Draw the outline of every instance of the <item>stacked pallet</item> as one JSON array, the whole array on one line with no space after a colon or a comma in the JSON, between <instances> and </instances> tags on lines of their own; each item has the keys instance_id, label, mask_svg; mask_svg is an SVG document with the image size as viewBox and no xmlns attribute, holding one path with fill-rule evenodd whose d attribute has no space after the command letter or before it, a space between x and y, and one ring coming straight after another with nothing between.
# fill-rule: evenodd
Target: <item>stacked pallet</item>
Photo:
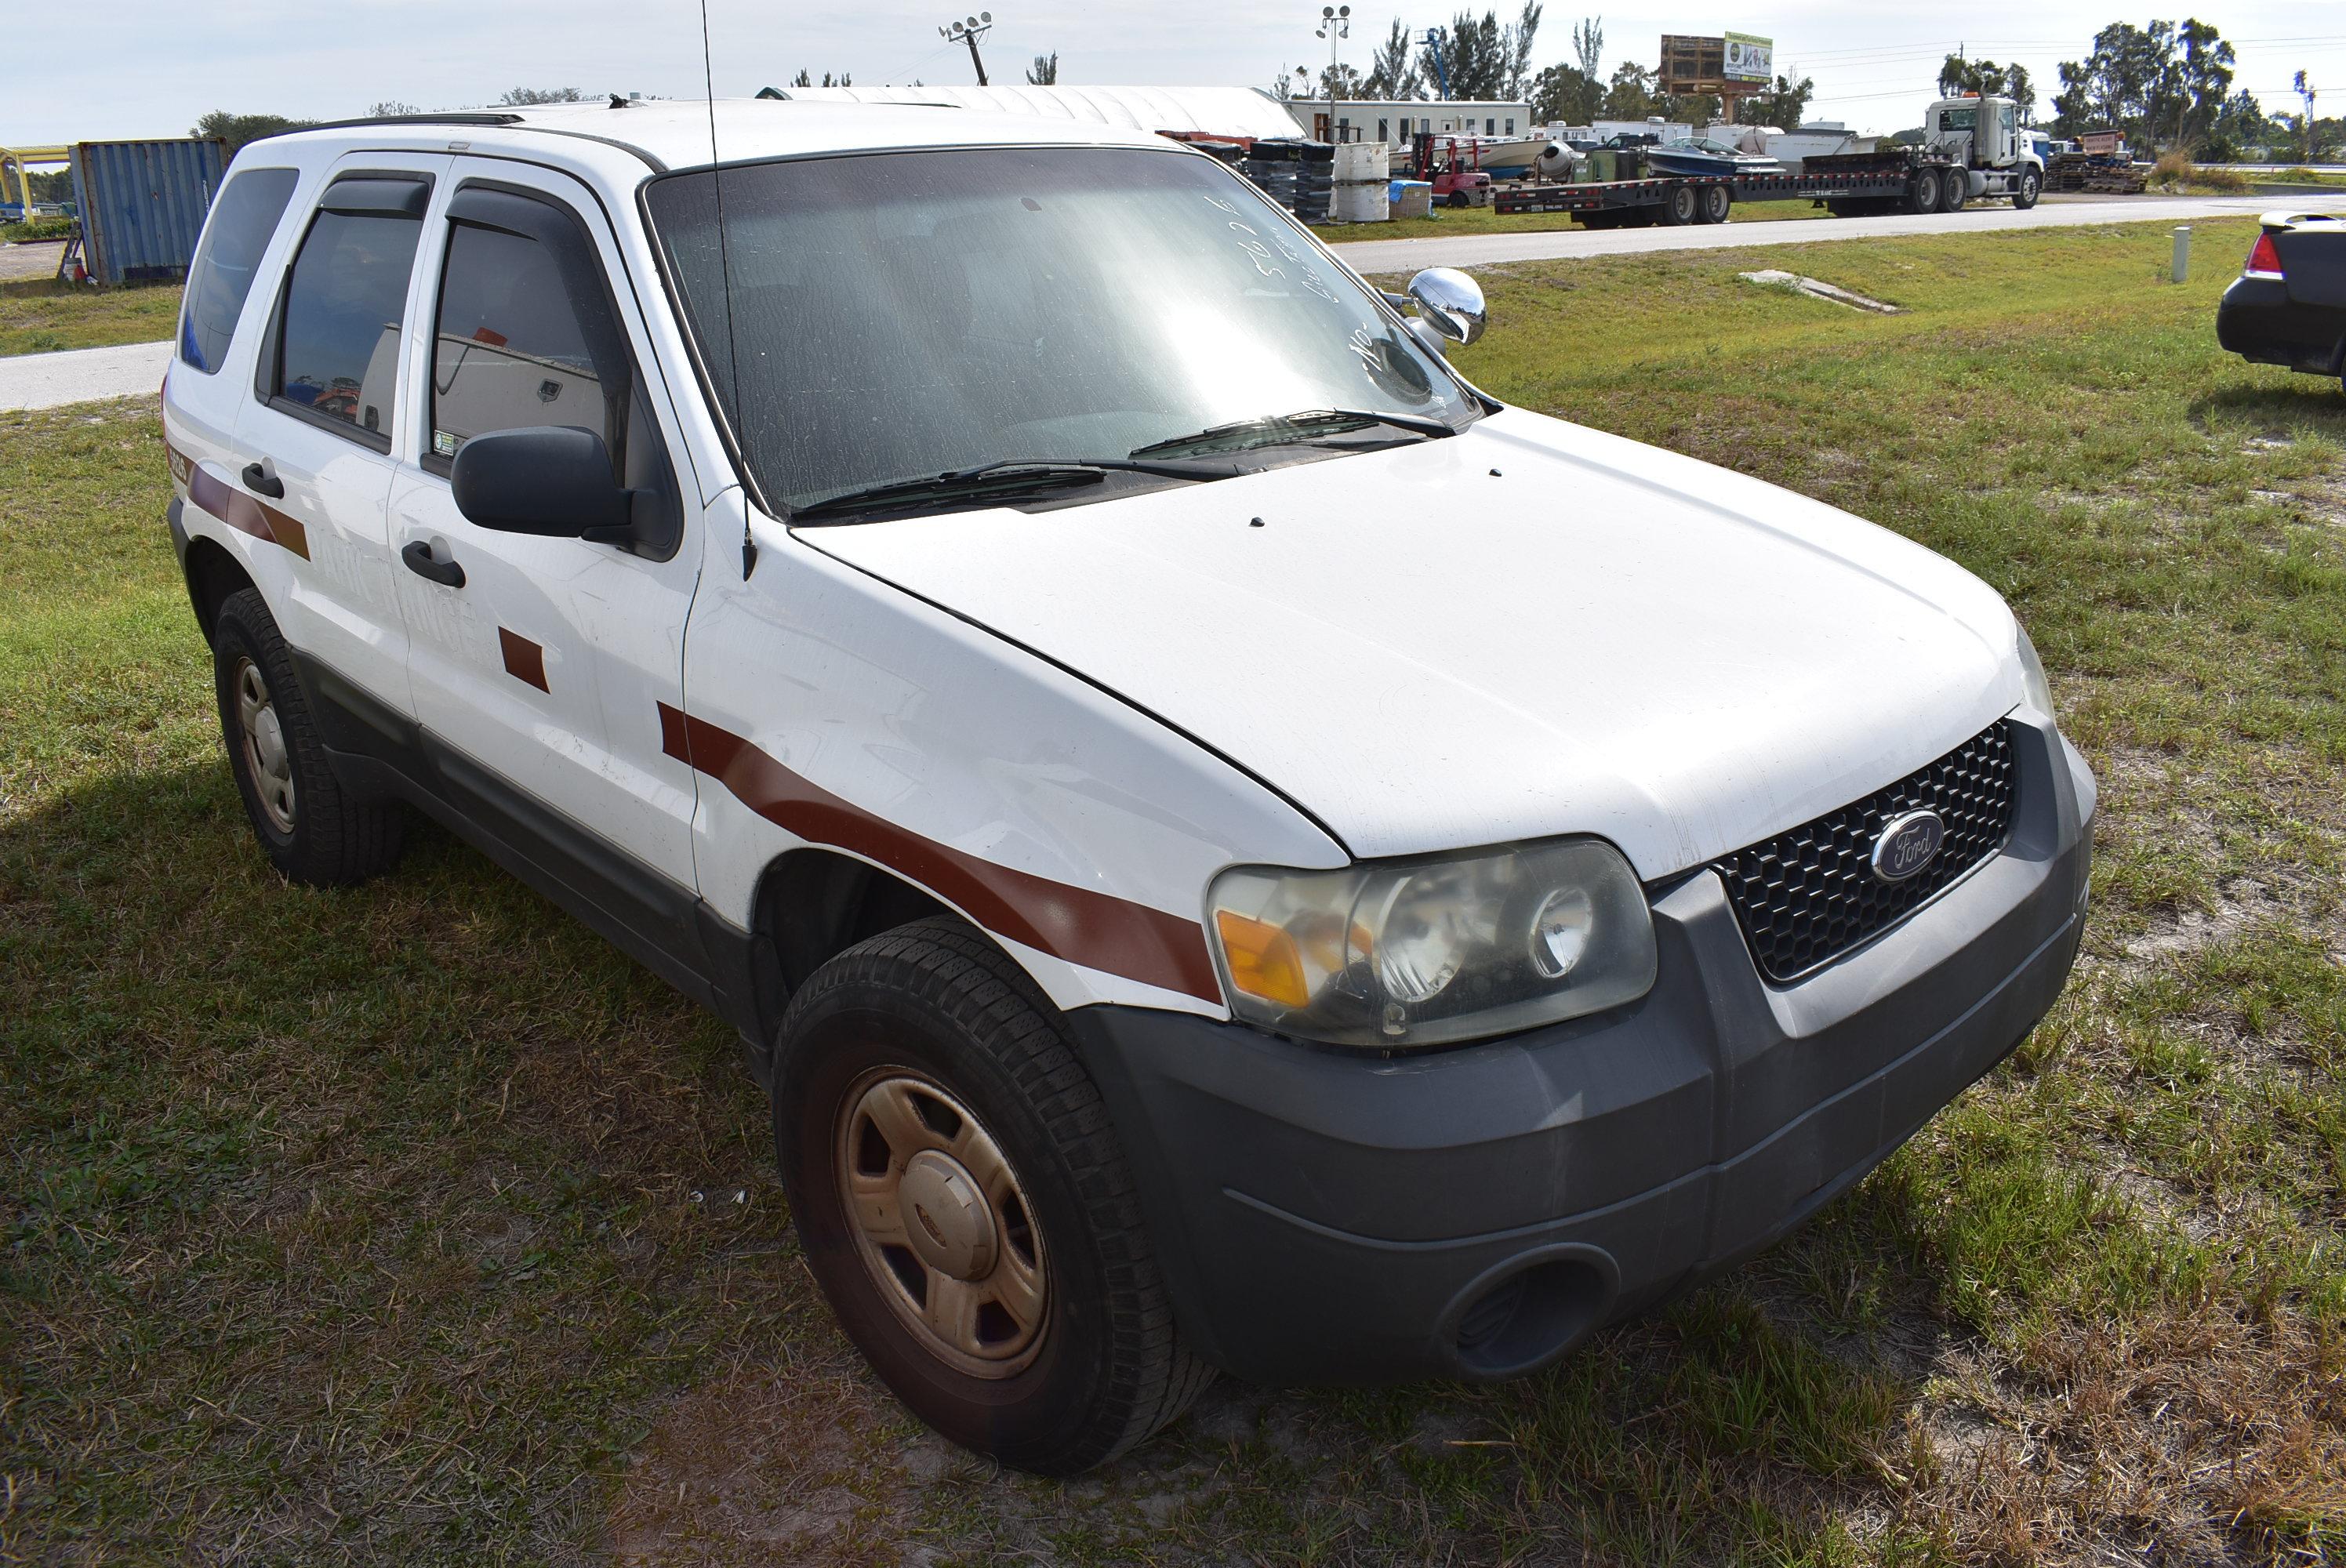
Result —
<instances>
[{"instance_id":1,"label":"stacked pallet","mask_svg":"<svg viewBox=\"0 0 2346 1568\"><path fill-rule=\"evenodd\" d=\"M2055 191L2081 191L2116 194L2140 194L2147 190L2151 167L2137 163L2124 151L2076 151L2054 154L2045 171L2045 189Z\"/></svg>"},{"instance_id":2,"label":"stacked pallet","mask_svg":"<svg viewBox=\"0 0 2346 1568\"><path fill-rule=\"evenodd\" d=\"M1298 139L1256 139L1243 165L1243 172L1274 202L1293 213L1301 221L1313 224L1327 223L1333 188L1333 160L1335 149L1331 144Z\"/></svg>"}]
</instances>

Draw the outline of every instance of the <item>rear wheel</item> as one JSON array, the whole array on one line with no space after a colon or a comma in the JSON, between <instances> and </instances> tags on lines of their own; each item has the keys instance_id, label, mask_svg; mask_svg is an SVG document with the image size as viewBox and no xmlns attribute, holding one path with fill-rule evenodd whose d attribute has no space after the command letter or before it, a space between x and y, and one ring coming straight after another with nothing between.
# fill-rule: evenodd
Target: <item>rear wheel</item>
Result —
<instances>
[{"instance_id":1,"label":"rear wheel","mask_svg":"<svg viewBox=\"0 0 2346 1568\"><path fill-rule=\"evenodd\" d=\"M213 623L216 688L223 736L238 787L256 836L278 870L291 881L314 886L348 885L386 870L398 859L403 825L403 809L395 804L349 799L334 773L293 670L290 651L260 591L248 587L223 600Z\"/></svg>"},{"instance_id":2,"label":"rear wheel","mask_svg":"<svg viewBox=\"0 0 2346 1568\"><path fill-rule=\"evenodd\" d=\"M1658 221L1667 226L1687 226L1698 221L1700 209L1698 191L1691 185L1678 184L1669 189L1663 203L1657 210Z\"/></svg>"},{"instance_id":3,"label":"rear wheel","mask_svg":"<svg viewBox=\"0 0 2346 1568\"><path fill-rule=\"evenodd\" d=\"M2015 210L2027 210L2036 205L2042 191L2042 178L2035 170L2026 170L2022 174L2012 199Z\"/></svg>"},{"instance_id":4,"label":"rear wheel","mask_svg":"<svg viewBox=\"0 0 2346 1568\"><path fill-rule=\"evenodd\" d=\"M921 921L865 942L821 967L792 1000L779 1032L772 1105L782 1175L809 1263L847 1333L907 1407L952 1441L1023 1470L1070 1475L1117 1456L1178 1416L1213 1375L1182 1343L1126 1162L1097 1092L1047 1003L999 950L957 920Z\"/></svg>"},{"instance_id":5,"label":"rear wheel","mask_svg":"<svg viewBox=\"0 0 2346 1568\"><path fill-rule=\"evenodd\" d=\"M1924 169L1914 176L1905 200L1907 210L1916 214L1929 214L1937 211L1943 187L1939 172L1934 169Z\"/></svg>"},{"instance_id":6,"label":"rear wheel","mask_svg":"<svg viewBox=\"0 0 2346 1568\"><path fill-rule=\"evenodd\" d=\"M1966 204L1970 194L1968 171L1961 168L1951 168L1944 172L1942 203L1943 209L1950 212L1961 211Z\"/></svg>"},{"instance_id":7,"label":"rear wheel","mask_svg":"<svg viewBox=\"0 0 2346 1568\"><path fill-rule=\"evenodd\" d=\"M1698 221L1707 224L1719 224L1728 220L1730 213L1732 198L1730 190L1724 185L1713 185L1704 188L1700 194L1701 201Z\"/></svg>"},{"instance_id":8,"label":"rear wheel","mask_svg":"<svg viewBox=\"0 0 2346 1568\"><path fill-rule=\"evenodd\" d=\"M1448 193L1447 205L1454 209L1465 209L1471 205L1471 199L1465 189L1454 188Z\"/></svg>"}]
</instances>

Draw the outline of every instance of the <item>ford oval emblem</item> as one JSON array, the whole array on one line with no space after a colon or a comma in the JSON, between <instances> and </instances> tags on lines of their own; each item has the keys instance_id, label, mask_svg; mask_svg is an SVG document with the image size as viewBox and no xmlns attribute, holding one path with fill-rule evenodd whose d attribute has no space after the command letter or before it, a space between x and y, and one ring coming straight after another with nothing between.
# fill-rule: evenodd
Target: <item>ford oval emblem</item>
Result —
<instances>
[{"instance_id":1,"label":"ford oval emblem","mask_svg":"<svg viewBox=\"0 0 2346 1568\"><path fill-rule=\"evenodd\" d=\"M1871 857L1872 869L1878 879L1890 884L1904 881L1921 871L1934 859L1943 841L1945 830L1942 819L1931 809L1916 809L1895 816L1884 824L1874 842Z\"/></svg>"}]
</instances>

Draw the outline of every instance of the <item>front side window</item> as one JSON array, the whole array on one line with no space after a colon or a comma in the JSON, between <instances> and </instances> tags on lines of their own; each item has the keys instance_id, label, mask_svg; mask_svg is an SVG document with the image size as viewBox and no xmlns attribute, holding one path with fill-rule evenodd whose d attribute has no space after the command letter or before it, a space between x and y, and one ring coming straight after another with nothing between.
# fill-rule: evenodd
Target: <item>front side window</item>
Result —
<instances>
[{"instance_id":1,"label":"front side window","mask_svg":"<svg viewBox=\"0 0 2346 1568\"><path fill-rule=\"evenodd\" d=\"M720 258L712 175L699 169L655 181L647 199L683 308L752 477L767 499L798 509L872 485L1004 461L1121 461L1227 423L1326 410L1366 411L1460 428L1477 412L1466 391L1384 308L1249 185L1209 159L1173 149L979 148L786 160L725 170L721 196L727 244Z\"/></svg>"},{"instance_id":2,"label":"front side window","mask_svg":"<svg viewBox=\"0 0 2346 1568\"><path fill-rule=\"evenodd\" d=\"M423 186L412 180L342 180L331 188L290 272L282 309L271 397L367 434L374 443L388 447L397 388L402 323L418 239Z\"/></svg>"},{"instance_id":3,"label":"front side window","mask_svg":"<svg viewBox=\"0 0 2346 1568\"><path fill-rule=\"evenodd\" d=\"M240 172L226 184L215 204L188 278L178 358L200 372L216 373L224 361L260 261L298 181L298 171L289 168L257 168Z\"/></svg>"},{"instance_id":4,"label":"front side window","mask_svg":"<svg viewBox=\"0 0 2346 1568\"><path fill-rule=\"evenodd\" d=\"M566 280L552 249L537 239L461 222L452 226L434 347L430 453L451 459L467 438L488 432L556 424L591 430L614 452L619 447L631 370L617 326L600 291L581 295Z\"/></svg>"}]
</instances>

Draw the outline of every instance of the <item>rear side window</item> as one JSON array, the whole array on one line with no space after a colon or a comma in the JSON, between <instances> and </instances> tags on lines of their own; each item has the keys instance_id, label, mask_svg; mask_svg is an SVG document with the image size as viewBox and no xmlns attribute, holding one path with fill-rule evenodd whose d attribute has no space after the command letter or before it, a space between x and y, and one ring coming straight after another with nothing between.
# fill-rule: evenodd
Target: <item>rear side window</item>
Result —
<instances>
[{"instance_id":1,"label":"rear side window","mask_svg":"<svg viewBox=\"0 0 2346 1568\"><path fill-rule=\"evenodd\" d=\"M223 362L263 254L288 204L299 178L296 169L259 168L240 172L228 182L215 204L189 275L179 337L178 359L201 372L215 373Z\"/></svg>"},{"instance_id":2,"label":"rear side window","mask_svg":"<svg viewBox=\"0 0 2346 1568\"><path fill-rule=\"evenodd\" d=\"M429 187L420 180L385 177L344 178L330 187L289 274L280 311L274 361L266 389L271 399L350 429L371 444L388 449L399 376L402 322Z\"/></svg>"}]
</instances>

